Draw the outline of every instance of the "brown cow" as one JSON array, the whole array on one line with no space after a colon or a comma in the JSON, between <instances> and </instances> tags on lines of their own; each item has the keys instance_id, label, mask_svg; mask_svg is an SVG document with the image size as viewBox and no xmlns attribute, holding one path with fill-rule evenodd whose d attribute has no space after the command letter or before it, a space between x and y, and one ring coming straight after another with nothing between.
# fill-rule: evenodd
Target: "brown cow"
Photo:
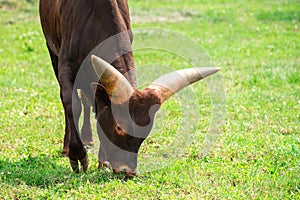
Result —
<instances>
[{"instance_id":1,"label":"brown cow","mask_svg":"<svg viewBox=\"0 0 300 200\"><path fill-rule=\"evenodd\" d=\"M68 156L73 170L79 173L78 160L86 171L88 167L88 159L86 151L79 135L78 122L81 112L81 104L76 89L81 89L86 95L89 102L94 102L93 107L96 114L98 134L101 142L99 153L99 167L106 163L116 172L124 172L128 175L135 174L137 169L137 153L142 143L148 135L152 128L154 116L162 103L169 97L186 86L218 71L217 68L200 69L196 68L183 70L168 74L158 79L142 91L136 90L136 75L134 69L134 61L131 49L132 38L128 5L127 0L40 0L40 15L42 27L56 77L60 86L60 94L65 113L65 120L66 124L63 151L63 156ZM112 43L107 43L96 50L98 46L112 37L114 38ZM79 76L82 81L76 82ZM92 52L98 56L91 56Z\"/></svg>"}]
</instances>

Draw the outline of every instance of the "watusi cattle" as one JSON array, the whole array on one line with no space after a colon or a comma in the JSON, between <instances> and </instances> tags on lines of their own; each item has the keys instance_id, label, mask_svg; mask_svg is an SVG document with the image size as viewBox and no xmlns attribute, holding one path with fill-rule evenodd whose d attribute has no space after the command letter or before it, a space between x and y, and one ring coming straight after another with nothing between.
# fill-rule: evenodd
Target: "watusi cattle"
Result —
<instances>
[{"instance_id":1,"label":"watusi cattle","mask_svg":"<svg viewBox=\"0 0 300 200\"><path fill-rule=\"evenodd\" d=\"M91 132L89 122L89 103L90 101L96 116L98 134L101 143L98 156L99 166L108 165L116 172L125 172L128 176L136 174L138 152L141 145L150 132L153 124L153 119L161 104L172 95L183 88L218 71L218 68L194 68L177 71L161 77L141 91L136 89L136 78L133 54L131 50L132 36L130 24L130 18L127 0L40 0L40 18L43 31L55 74L60 86L60 97L64 108L65 118L65 132L62 155L69 157L71 167L75 172L79 172L79 162L85 172L88 167L88 157L83 141L91 142ZM78 123L82 108L82 102L84 107L84 126L81 132L88 131L88 137L85 133L81 139L78 128ZM94 49L105 41L117 35L112 45L102 48ZM82 90L83 101L81 102L76 89ZM83 81L74 84L80 75ZM80 73L81 68L87 69ZM125 51L119 51L124 47Z\"/></svg>"}]
</instances>

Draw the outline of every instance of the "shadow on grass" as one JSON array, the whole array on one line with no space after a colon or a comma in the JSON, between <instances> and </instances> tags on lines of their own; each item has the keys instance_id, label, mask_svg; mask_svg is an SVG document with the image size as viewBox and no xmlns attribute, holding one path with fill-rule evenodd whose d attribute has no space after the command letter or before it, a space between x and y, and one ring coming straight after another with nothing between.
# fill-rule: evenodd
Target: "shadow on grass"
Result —
<instances>
[{"instance_id":1,"label":"shadow on grass","mask_svg":"<svg viewBox=\"0 0 300 200\"><path fill-rule=\"evenodd\" d=\"M20 185L25 185L38 187L43 188L51 187L55 187L58 185L63 185L65 189L68 185L71 188L79 184L84 184L88 182L93 184L102 184L113 180L118 179L122 180L122 176L118 175L114 175L110 170L99 170L96 168L89 169L87 173L74 174L69 167L62 166L57 164L59 160L64 158L48 157L44 155L34 156L35 157L29 156L14 162L6 160L0 160L0 182L3 183L9 184L13 186Z\"/></svg>"}]
</instances>

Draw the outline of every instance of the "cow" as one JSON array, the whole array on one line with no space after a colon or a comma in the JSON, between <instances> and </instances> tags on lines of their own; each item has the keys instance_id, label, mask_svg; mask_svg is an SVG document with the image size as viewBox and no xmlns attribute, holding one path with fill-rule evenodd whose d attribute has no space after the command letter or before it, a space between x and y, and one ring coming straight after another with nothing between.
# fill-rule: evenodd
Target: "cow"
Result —
<instances>
[{"instance_id":1,"label":"cow","mask_svg":"<svg viewBox=\"0 0 300 200\"><path fill-rule=\"evenodd\" d=\"M131 48L133 37L130 24L130 16L127 0L40 0L39 10L41 24L54 71L60 87L60 96L64 110L65 120L65 132L62 155L69 158L72 170L77 173L80 171L79 162L86 173L88 166L88 156L78 129L78 123L82 108L82 102L84 107L84 126L89 127L89 105L93 106L97 123L97 131L101 143L98 156L99 168L105 165L111 167L115 173L123 172L128 176L135 175L137 171L137 160L139 148L151 131L155 114L163 103L171 96L185 87L218 71L218 68L193 68L181 70L162 76L141 91L137 90L134 58ZM98 46L116 35L114 42L107 48L101 48L91 53ZM81 73L83 82L75 83L81 69L89 69ZM125 45L126 50L119 54L114 51ZM85 100L81 102L77 90L81 90ZM87 140L91 142L90 135ZM88 127L87 132L91 133Z\"/></svg>"}]
</instances>

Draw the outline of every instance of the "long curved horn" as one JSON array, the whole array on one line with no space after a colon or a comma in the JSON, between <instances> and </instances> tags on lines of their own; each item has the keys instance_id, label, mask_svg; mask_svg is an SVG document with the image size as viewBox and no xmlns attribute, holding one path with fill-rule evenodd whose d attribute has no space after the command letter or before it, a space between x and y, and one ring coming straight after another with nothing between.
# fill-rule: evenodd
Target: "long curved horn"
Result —
<instances>
[{"instance_id":1,"label":"long curved horn","mask_svg":"<svg viewBox=\"0 0 300 200\"><path fill-rule=\"evenodd\" d=\"M154 89L158 95L162 103L166 100L171 96L182 89L191 84L202 79L219 71L221 69L214 67L202 67L198 68L192 68L180 70L167 74L157 79L150 85L146 88Z\"/></svg>"},{"instance_id":2,"label":"long curved horn","mask_svg":"<svg viewBox=\"0 0 300 200\"><path fill-rule=\"evenodd\" d=\"M111 65L102 59L92 54L91 58L92 64L95 71L101 83L105 88L111 99L112 102L117 104L121 104L125 102L131 97L134 92L134 89L123 75Z\"/></svg>"}]
</instances>

